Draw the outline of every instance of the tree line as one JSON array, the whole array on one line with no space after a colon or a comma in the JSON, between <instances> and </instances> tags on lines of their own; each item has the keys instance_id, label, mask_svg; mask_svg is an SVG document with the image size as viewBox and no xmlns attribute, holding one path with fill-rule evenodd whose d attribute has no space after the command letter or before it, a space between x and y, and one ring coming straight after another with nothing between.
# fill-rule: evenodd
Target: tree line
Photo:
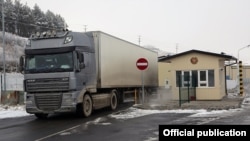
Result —
<instances>
[{"instance_id":1,"label":"tree line","mask_svg":"<svg viewBox=\"0 0 250 141\"><path fill-rule=\"evenodd\" d=\"M3 4L4 14L4 20L5 32L7 32L15 34L24 37L28 37L33 33L37 31L57 30L62 29L67 25L65 22L64 18L57 14L54 14L52 11L48 10L44 13L36 3L34 6L32 10L27 4L23 4L19 1L21 0L15 0L13 3L13 0L5 0ZM1 31L3 31L2 26L2 2L1 0L0 11L0 19L1 19L0 23L0 27Z\"/></svg>"}]
</instances>

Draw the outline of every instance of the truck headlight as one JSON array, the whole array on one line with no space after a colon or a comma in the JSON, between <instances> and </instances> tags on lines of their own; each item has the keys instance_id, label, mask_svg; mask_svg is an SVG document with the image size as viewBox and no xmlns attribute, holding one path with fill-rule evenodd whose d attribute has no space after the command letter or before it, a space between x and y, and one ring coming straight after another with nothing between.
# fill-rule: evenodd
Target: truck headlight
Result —
<instances>
[{"instance_id":1,"label":"truck headlight","mask_svg":"<svg viewBox=\"0 0 250 141\"><path fill-rule=\"evenodd\" d=\"M34 103L30 100L26 100L25 104L26 103L28 105L32 105Z\"/></svg>"},{"instance_id":2,"label":"truck headlight","mask_svg":"<svg viewBox=\"0 0 250 141\"><path fill-rule=\"evenodd\" d=\"M73 101L72 95L70 94L64 94L63 97L63 103L66 105L72 105Z\"/></svg>"},{"instance_id":3,"label":"truck headlight","mask_svg":"<svg viewBox=\"0 0 250 141\"><path fill-rule=\"evenodd\" d=\"M26 102L25 100L26 105L33 105L34 103L33 104L34 98L34 96L26 96Z\"/></svg>"}]
</instances>

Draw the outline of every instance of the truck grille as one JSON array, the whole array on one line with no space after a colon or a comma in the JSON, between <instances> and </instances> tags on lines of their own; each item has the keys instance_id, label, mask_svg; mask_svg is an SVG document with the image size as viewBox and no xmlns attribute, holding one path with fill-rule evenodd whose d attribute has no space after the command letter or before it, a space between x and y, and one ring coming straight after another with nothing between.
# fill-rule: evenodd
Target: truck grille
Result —
<instances>
[{"instance_id":1,"label":"truck grille","mask_svg":"<svg viewBox=\"0 0 250 141\"><path fill-rule=\"evenodd\" d=\"M38 94L35 96L35 100L38 108L45 111L52 111L60 108L61 107L62 95L60 94L56 94L53 93L49 94Z\"/></svg>"},{"instance_id":2,"label":"truck grille","mask_svg":"<svg viewBox=\"0 0 250 141\"><path fill-rule=\"evenodd\" d=\"M69 88L69 78L45 78L43 79L30 79L25 81L26 85L26 91L29 92L38 92L51 91L49 92L58 91L67 91Z\"/></svg>"}]
</instances>

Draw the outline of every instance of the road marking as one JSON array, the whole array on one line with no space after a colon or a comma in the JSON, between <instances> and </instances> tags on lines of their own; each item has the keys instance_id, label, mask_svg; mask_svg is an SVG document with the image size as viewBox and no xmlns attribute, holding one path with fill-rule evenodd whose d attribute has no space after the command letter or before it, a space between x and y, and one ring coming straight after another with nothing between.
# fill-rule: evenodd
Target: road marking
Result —
<instances>
[{"instance_id":1,"label":"road marking","mask_svg":"<svg viewBox=\"0 0 250 141\"><path fill-rule=\"evenodd\" d=\"M71 130L79 127L81 125L78 125L64 130L63 130L59 132L57 132L55 133L44 137L36 140L34 141L41 141L45 139L49 138L56 135L60 134L69 130Z\"/></svg>"}]
</instances>

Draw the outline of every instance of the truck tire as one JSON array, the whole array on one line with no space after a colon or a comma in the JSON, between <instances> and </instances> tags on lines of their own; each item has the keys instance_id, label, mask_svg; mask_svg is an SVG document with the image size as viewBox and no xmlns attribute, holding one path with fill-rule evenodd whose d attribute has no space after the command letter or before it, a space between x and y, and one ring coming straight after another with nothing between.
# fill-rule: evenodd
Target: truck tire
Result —
<instances>
[{"instance_id":1,"label":"truck tire","mask_svg":"<svg viewBox=\"0 0 250 141\"><path fill-rule=\"evenodd\" d=\"M92 113L93 107L93 103L91 97L88 95L90 94L86 94L83 99L82 110L83 116L85 117L89 117Z\"/></svg>"},{"instance_id":2,"label":"truck tire","mask_svg":"<svg viewBox=\"0 0 250 141\"><path fill-rule=\"evenodd\" d=\"M48 114L36 113L35 116L40 119L46 119L48 116Z\"/></svg>"},{"instance_id":3,"label":"truck tire","mask_svg":"<svg viewBox=\"0 0 250 141\"><path fill-rule=\"evenodd\" d=\"M117 107L118 102L117 95L116 91L114 90L112 91L111 92L110 106L111 110L115 110Z\"/></svg>"}]
</instances>

